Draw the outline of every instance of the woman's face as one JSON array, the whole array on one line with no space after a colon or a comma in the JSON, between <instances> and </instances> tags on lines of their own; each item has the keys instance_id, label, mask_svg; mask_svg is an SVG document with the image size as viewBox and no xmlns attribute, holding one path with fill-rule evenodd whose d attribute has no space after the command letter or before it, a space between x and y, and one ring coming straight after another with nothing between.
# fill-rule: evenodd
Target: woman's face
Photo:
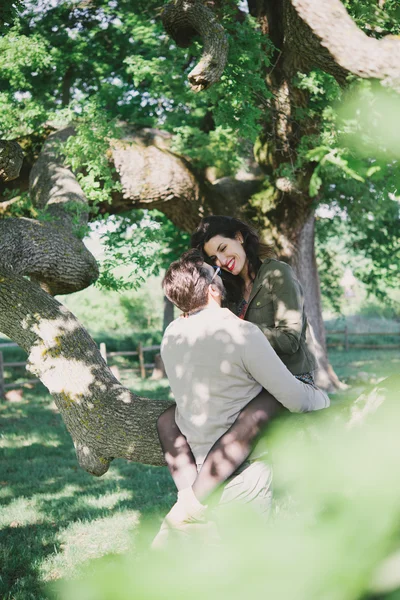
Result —
<instances>
[{"instance_id":1,"label":"woman's face","mask_svg":"<svg viewBox=\"0 0 400 600\"><path fill-rule=\"evenodd\" d=\"M236 276L239 275L246 279L248 264L248 260L242 244L243 239L240 233L237 233L235 239L228 238L221 235L216 235L204 244L204 250L207 255L214 264L231 273Z\"/></svg>"}]
</instances>

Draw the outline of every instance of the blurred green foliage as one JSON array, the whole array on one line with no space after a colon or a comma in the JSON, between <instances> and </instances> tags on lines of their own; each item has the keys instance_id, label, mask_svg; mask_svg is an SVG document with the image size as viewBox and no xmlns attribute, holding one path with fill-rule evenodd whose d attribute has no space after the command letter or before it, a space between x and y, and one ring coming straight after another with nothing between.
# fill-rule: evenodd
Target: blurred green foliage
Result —
<instances>
[{"instance_id":1,"label":"blurred green foliage","mask_svg":"<svg viewBox=\"0 0 400 600\"><path fill-rule=\"evenodd\" d=\"M397 398L399 377L394 376L373 393L385 403L376 411L365 415L366 398L353 408L342 402L325 414L311 414L289 419L275 426L268 439L270 458L274 465L276 495L281 499L280 510L273 515L267 526L248 511L233 511L219 524L223 541L212 547L196 542L172 546L165 552L146 552L147 541L138 557L137 551L122 558L111 558L92 565L83 579L66 583L57 588L56 597L65 600L115 600L175 598L208 599L278 598L284 600L356 600L375 592L381 594L393 591L400 586L398 554L393 553L399 548L398 526L399 518L400 483L393 475L400 467L400 444L397 428L399 413ZM393 554L394 566L388 571L388 560Z\"/></svg>"}]
</instances>

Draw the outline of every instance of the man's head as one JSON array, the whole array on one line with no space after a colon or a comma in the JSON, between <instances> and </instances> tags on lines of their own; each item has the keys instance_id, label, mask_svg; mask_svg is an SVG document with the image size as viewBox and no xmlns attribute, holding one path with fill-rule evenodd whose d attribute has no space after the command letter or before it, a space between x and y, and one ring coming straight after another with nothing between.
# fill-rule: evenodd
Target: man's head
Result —
<instances>
[{"instance_id":1,"label":"man's head","mask_svg":"<svg viewBox=\"0 0 400 600\"><path fill-rule=\"evenodd\" d=\"M222 281L219 275L215 275L215 271L213 267L204 262L203 254L198 250L193 249L186 252L176 261L172 263L166 273L162 283L165 295L183 312L188 313L204 307L214 300L219 304L224 296L224 289Z\"/></svg>"}]
</instances>

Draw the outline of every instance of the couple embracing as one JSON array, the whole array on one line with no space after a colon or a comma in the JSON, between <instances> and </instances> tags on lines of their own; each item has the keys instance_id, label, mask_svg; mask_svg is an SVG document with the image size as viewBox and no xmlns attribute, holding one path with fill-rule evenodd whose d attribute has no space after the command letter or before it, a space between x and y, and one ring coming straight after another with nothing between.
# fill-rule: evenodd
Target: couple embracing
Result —
<instances>
[{"instance_id":1,"label":"couple embracing","mask_svg":"<svg viewBox=\"0 0 400 600\"><path fill-rule=\"evenodd\" d=\"M250 226L232 217L212 216L203 219L192 237L192 248L170 266L163 280L164 294L183 312L165 331L161 349L162 357L176 404L161 415L158 422L158 433L168 467L178 490L178 500L166 517L152 547L162 547L172 532L188 533L193 526L207 523L210 510L208 506L210 495L214 492L214 512L230 502L249 503L262 515L267 515L271 504L271 469L257 451L256 441L274 416L285 409L291 412L306 412L329 407L329 397L314 384L313 373L317 366L301 287L289 266L273 258L270 248L260 242L258 235Z\"/></svg>"}]
</instances>

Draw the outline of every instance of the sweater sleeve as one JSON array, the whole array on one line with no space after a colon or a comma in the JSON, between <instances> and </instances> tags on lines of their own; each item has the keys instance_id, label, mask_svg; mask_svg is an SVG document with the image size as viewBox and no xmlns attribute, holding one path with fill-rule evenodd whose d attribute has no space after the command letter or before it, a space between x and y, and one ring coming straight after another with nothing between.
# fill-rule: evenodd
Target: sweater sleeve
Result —
<instances>
[{"instance_id":1,"label":"sweater sleeve","mask_svg":"<svg viewBox=\"0 0 400 600\"><path fill-rule=\"evenodd\" d=\"M284 354L289 355L295 353L299 348L303 324L304 299L300 285L294 277L291 268L284 264L283 268L276 269L269 275L268 280L269 290L272 298L274 311L274 327L259 326L261 330L272 346L279 354Z\"/></svg>"},{"instance_id":2,"label":"sweater sleeve","mask_svg":"<svg viewBox=\"0 0 400 600\"><path fill-rule=\"evenodd\" d=\"M251 376L276 398L282 405L292 412L306 412L329 407L329 398L323 391L297 380L291 373L277 355L266 338L256 326L252 326L246 336L246 342L243 348L243 358L244 366Z\"/></svg>"}]
</instances>

